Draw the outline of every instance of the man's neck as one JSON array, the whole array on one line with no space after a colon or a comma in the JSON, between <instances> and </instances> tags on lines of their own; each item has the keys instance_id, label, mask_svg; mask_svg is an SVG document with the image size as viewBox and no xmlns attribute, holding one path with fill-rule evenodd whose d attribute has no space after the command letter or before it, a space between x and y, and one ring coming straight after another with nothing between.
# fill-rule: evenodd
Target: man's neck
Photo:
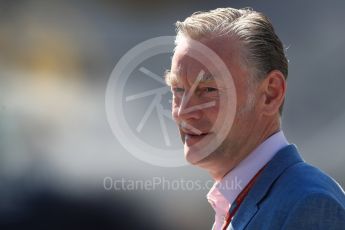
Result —
<instances>
[{"instance_id":1,"label":"man's neck","mask_svg":"<svg viewBox=\"0 0 345 230\"><path fill-rule=\"evenodd\" d=\"M219 181L234 168L244 159L256 148L267 139L274 134L280 131L280 124L277 125L277 123L273 123L262 131L260 135L257 135L255 140L244 146L236 151L236 154L220 154L217 156L221 156L222 159L218 159L218 163L216 167L211 167L207 169L214 180Z\"/></svg>"}]
</instances>

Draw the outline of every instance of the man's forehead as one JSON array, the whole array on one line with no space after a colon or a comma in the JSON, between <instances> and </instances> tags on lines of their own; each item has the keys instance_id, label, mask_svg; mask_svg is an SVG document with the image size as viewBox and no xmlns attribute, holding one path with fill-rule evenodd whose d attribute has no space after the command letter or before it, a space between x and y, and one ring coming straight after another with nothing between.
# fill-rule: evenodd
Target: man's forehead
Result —
<instances>
[{"instance_id":1,"label":"man's forehead","mask_svg":"<svg viewBox=\"0 0 345 230\"><path fill-rule=\"evenodd\" d=\"M173 61L171 68L171 72L168 73L170 73L172 77L178 78L188 76L188 78L194 78L198 76L202 71L203 75L202 73L203 80L213 80L213 74L212 74L210 69L208 68L212 66L207 64L209 63L202 63L198 60L197 60L193 57L188 56L190 55L184 55L188 57L184 57L180 59L174 60Z\"/></svg>"},{"instance_id":2,"label":"man's forehead","mask_svg":"<svg viewBox=\"0 0 345 230\"><path fill-rule=\"evenodd\" d=\"M189 76L192 77L199 77L199 80L202 81L211 81L215 80L213 75L211 73L207 72L206 72L202 69L200 69L200 71L193 75L195 76ZM175 71L167 73L171 75L171 77L178 78L183 77L183 74L181 72L177 71Z\"/></svg>"},{"instance_id":3,"label":"man's forehead","mask_svg":"<svg viewBox=\"0 0 345 230\"><path fill-rule=\"evenodd\" d=\"M183 80L191 81L195 81L197 78L199 83L206 83L215 81L215 77L209 72L205 72L203 69L199 69L201 70L192 75L194 76L189 75L189 76L176 70L171 71L173 72L167 71L165 77L168 84L175 84L181 82L185 81Z\"/></svg>"}]
</instances>

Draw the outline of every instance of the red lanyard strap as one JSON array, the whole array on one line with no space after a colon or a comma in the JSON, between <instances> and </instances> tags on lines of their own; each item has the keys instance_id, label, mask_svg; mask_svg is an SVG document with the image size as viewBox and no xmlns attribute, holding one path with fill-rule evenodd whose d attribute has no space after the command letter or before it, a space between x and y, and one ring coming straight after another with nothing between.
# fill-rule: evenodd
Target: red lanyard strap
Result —
<instances>
[{"instance_id":1,"label":"red lanyard strap","mask_svg":"<svg viewBox=\"0 0 345 230\"><path fill-rule=\"evenodd\" d=\"M249 182L246 186L236 198L234 202L232 203L230 208L225 218L225 221L222 227L222 230L226 230L231 221L231 220L237 211L243 201L248 194L250 190L254 184L258 177L261 173L265 167L264 167L260 169L256 174Z\"/></svg>"}]
</instances>

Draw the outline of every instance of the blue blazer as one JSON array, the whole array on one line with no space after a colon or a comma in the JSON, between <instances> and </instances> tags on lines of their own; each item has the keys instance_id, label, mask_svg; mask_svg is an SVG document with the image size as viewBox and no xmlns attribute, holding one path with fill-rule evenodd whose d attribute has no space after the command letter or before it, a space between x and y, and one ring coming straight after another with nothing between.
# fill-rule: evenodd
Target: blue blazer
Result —
<instances>
[{"instance_id":1,"label":"blue blazer","mask_svg":"<svg viewBox=\"0 0 345 230\"><path fill-rule=\"evenodd\" d=\"M256 182L239 208L227 229L241 230L242 229L265 230L282 229L286 230L313 229L345 229L345 194L341 187L330 177L318 169L304 162L294 145L289 145L277 153L259 176Z\"/></svg>"}]
</instances>

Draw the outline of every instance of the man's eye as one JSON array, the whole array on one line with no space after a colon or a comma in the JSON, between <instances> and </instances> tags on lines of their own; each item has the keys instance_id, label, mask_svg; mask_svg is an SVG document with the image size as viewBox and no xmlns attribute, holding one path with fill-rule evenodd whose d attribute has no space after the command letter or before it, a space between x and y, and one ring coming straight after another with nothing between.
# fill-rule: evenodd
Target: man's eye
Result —
<instances>
[{"instance_id":1,"label":"man's eye","mask_svg":"<svg viewBox=\"0 0 345 230\"><path fill-rule=\"evenodd\" d=\"M173 94L174 93L179 93L177 94L184 93L184 89L183 88L175 87L173 88L172 89Z\"/></svg>"},{"instance_id":2,"label":"man's eye","mask_svg":"<svg viewBox=\"0 0 345 230\"><path fill-rule=\"evenodd\" d=\"M218 91L218 89L217 88L209 87L205 87L200 89L200 93L206 94L205 93L207 94L212 93L217 93Z\"/></svg>"},{"instance_id":3,"label":"man's eye","mask_svg":"<svg viewBox=\"0 0 345 230\"><path fill-rule=\"evenodd\" d=\"M198 93L200 96L207 97L214 97L218 96L218 92L219 93L217 88L211 87L204 87L198 90L200 92Z\"/></svg>"},{"instance_id":4,"label":"man's eye","mask_svg":"<svg viewBox=\"0 0 345 230\"><path fill-rule=\"evenodd\" d=\"M218 89L210 87L207 87L203 90L206 92L214 92L218 91Z\"/></svg>"}]
</instances>

